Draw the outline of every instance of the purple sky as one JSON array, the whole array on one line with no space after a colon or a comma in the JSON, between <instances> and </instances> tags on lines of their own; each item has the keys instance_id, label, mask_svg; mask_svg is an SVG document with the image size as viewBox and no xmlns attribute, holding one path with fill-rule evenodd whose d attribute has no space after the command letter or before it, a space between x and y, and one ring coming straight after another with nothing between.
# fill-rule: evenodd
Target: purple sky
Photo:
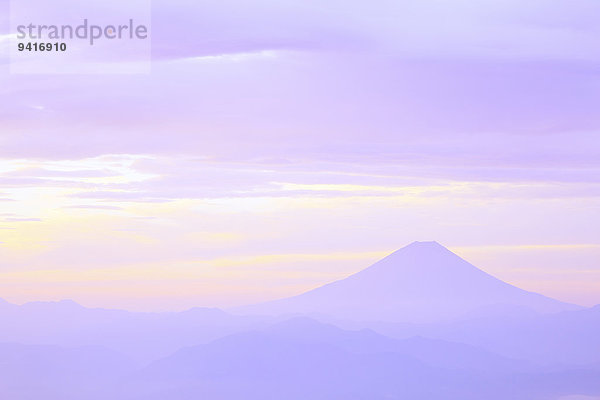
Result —
<instances>
[{"instance_id":1,"label":"purple sky","mask_svg":"<svg viewBox=\"0 0 600 400\"><path fill-rule=\"evenodd\" d=\"M600 111L600 26L598 1L401 1L350 2L346 1L154 1L152 11L153 62L151 75L17 75L9 73L8 1L0 0L0 296L15 301L71 297L85 304L145 309L177 309L197 305L231 305L288 295L349 274L413 240L437 240L485 270L521 287L582 304L600 304Z\"/></svg>"}]
</instances>

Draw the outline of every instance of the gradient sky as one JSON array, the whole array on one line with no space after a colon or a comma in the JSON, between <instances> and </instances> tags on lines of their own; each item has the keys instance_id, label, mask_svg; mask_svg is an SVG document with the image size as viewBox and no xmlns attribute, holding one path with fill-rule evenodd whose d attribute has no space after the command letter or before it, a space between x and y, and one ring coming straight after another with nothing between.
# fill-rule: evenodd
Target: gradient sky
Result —
<instances>
[{"instance_id":1,"label":"gradient sky","mask_svg":"<svg viewBox=\"0 0 600 400\"><path fill-rule=\"evenodd\" d=\"M150 310L184 309L193 306L230 306L295 294L362 269L388 253L415 240L437 240L482 269L523 288L584 305L600 304L600 6L596 0L505 0L341 1L285 0L233 1L154 1L152 19L153 57L151 75L10 75L8 1L0 2L0 297L16 302L70 298L87 305Z\"/></svg>"}]
</instances>

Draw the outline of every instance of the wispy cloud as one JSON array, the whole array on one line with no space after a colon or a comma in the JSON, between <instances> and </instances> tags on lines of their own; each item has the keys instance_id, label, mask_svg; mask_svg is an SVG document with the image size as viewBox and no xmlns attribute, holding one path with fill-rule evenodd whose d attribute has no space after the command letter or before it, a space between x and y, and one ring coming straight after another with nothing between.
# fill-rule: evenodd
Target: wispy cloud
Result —
<instances>
[{"instance_id":1,"label":"wispy cloud","mask_svg":"<svg viewBox=\"0 0 600 400\"><path fill-rule=\"evenodd\" d=\"M122 207L105 205L71 205L69 206L64 206L65 209L81 209L100 210L120 210L124 209Z\"/></svg>"}]
</instances>

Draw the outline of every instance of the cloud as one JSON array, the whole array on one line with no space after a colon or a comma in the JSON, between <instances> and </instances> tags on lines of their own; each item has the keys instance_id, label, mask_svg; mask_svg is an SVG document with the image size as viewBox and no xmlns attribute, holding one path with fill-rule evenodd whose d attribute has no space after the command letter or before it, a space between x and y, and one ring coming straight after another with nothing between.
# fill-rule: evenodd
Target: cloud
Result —
<instances>
[{"instance_id":1,"label":"cloud","mask_svg":"<svg viewBox=\"0 0 600 400\"><path fill-rule=\"evenodd\" d=\"M547 5L535 0L526 6L514 1L393 2L382 0L367 4L340 2L306 2L262 0L249 5L239 1L193 3L180 1L177 6L162 0L155 4L155 60L151 76L101 75L92 80L84 76L57 77L0 75L0 83L9 101L4 101L0 110L3 157L38 157L48 159L74 159L104 154L127 153L210 156L232 159L294 157L342 160L348 157L377 159L379 153L387 159L445 159L448 166L463 161L522 163L529 159L564 165L595 163L598 147L574 143L592 143L600 125L596 104L600 102L597 90L598 26L589 21L599 5L587 0L576 10L563 0ZM42 113L30 106L46 107Z\"/></svg>"},{"instance_id":2,"label":"cloud","mask_svg":"<svg viewBox=\"0 0 600 400\"><path fill-rule=\"evenodd\" d=\"M109 179L91 177L79 173L78 165L96 164L101 168L102 164L111 165L117 160L126 160L127 156L112 156L104 158L62 161L74 168L72 179L6 177L11 171L0 177L0 182L11 190L4 195L17 199L26 199L29 195L25 191L34 188L48 188L56 192L58 206L67 209L84 208L115 209L115 203L161 203L187 199L318 198L366 197L451 198L509 199L520 198L596 198L600 196L599 166L574 163L571 168L558 168L547 164L545 159L514 161L514 166L506 165L506 154L500 159L471 160L459 166L440 149L439 155L431 151L428 156L416 156L400 160L389 154L382 153L377 157L369 152L358 155L339 153L343 160L326 160L317 155L313 159L288 158L283 162L266 162L262 159L241 161L182 156L177 157L141 155L108 175ZM93 199L107 204L76 204L75 199Z\"/></svg>"},{"instance_id":3,"label":"cloud","mask_svg":"<svg viewBox=\"0 0 600 400\"><path fill-rule=\"evenodd\" d=\"M66 206L62 208L69 209L82 209L101 210L120 210L124 209L122 207L105 205L73 205L69 206Z\"/></svg>"},{"instance_id":4,"label":"cloud","mask_svg":"<svg viewBox=\"0 0 600 400\"><path fill-rule=\"evenodd\" d=\"M117 172L106 169L102 170L94 170L90 169L86 170L63 170L49 169L37 167L27 167L18 169L2 174L5 177L11 177L30 178L34 179L41 178L94 178L113 177L119 174Z\"/></svg>"},{"instance_id":5,"label":"cloud","mask_svg":"<svg viewBox=\"0 0 600 400\"><path fill-rule=\"evenodd\" d=\"M88 192L82 192L71 194L70 197L88 199L97 199L105 201L119 201L123 202L134 201L144 202L148 203L168 201L168 197L164 196L154 197L153 193L147 192L121 191L90 191Z\"/></svg>"}]
</instances>

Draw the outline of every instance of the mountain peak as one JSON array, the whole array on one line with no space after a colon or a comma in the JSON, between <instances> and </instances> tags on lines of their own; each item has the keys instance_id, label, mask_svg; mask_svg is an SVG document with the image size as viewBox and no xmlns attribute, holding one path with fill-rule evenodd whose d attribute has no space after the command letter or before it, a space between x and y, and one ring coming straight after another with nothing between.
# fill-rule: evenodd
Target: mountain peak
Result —
<instances>
[{"instance_id":1,"label":"mountain peak","mask_svg":"<svg viewBox=\"0 0 600 400\"><path fill-rule=\"evenodd\" d=\"M425 254L429 253L430 254L448 253L453 254L452 252L442 245L436 241L415 241L391 254L390 256L398 253L409 252L416 252Z\"/></svg>"},{"instance_id":2,"label":"mountain peak","mask_svg":"<svg viewBox=\"0 0 600 400\"><path fill-rule=\"evenodd\" d=\"M356 275L381 274L401 274L403 280L412 279L416 278L410 274L421 274L427 271L438 271L439 275L426 278L432 280L452 278L455 280L461 279L463 274L487 274L473 266L439 243L435 241L416 241L392 253ZM456 275L443 277L449 273L452 273ZM469 278L467 275L463 278Z\"/></svg>"},{"instance_id":3,"label":"mountain peak","mask_svg":"<svg viewBox=\"0 0 600 400\"><path fill-rule=\"evenodd\" d=\"M427 248L444 247L436 241L415 241L405 247L416 247Z\"/></svg>"}]
</instances>

